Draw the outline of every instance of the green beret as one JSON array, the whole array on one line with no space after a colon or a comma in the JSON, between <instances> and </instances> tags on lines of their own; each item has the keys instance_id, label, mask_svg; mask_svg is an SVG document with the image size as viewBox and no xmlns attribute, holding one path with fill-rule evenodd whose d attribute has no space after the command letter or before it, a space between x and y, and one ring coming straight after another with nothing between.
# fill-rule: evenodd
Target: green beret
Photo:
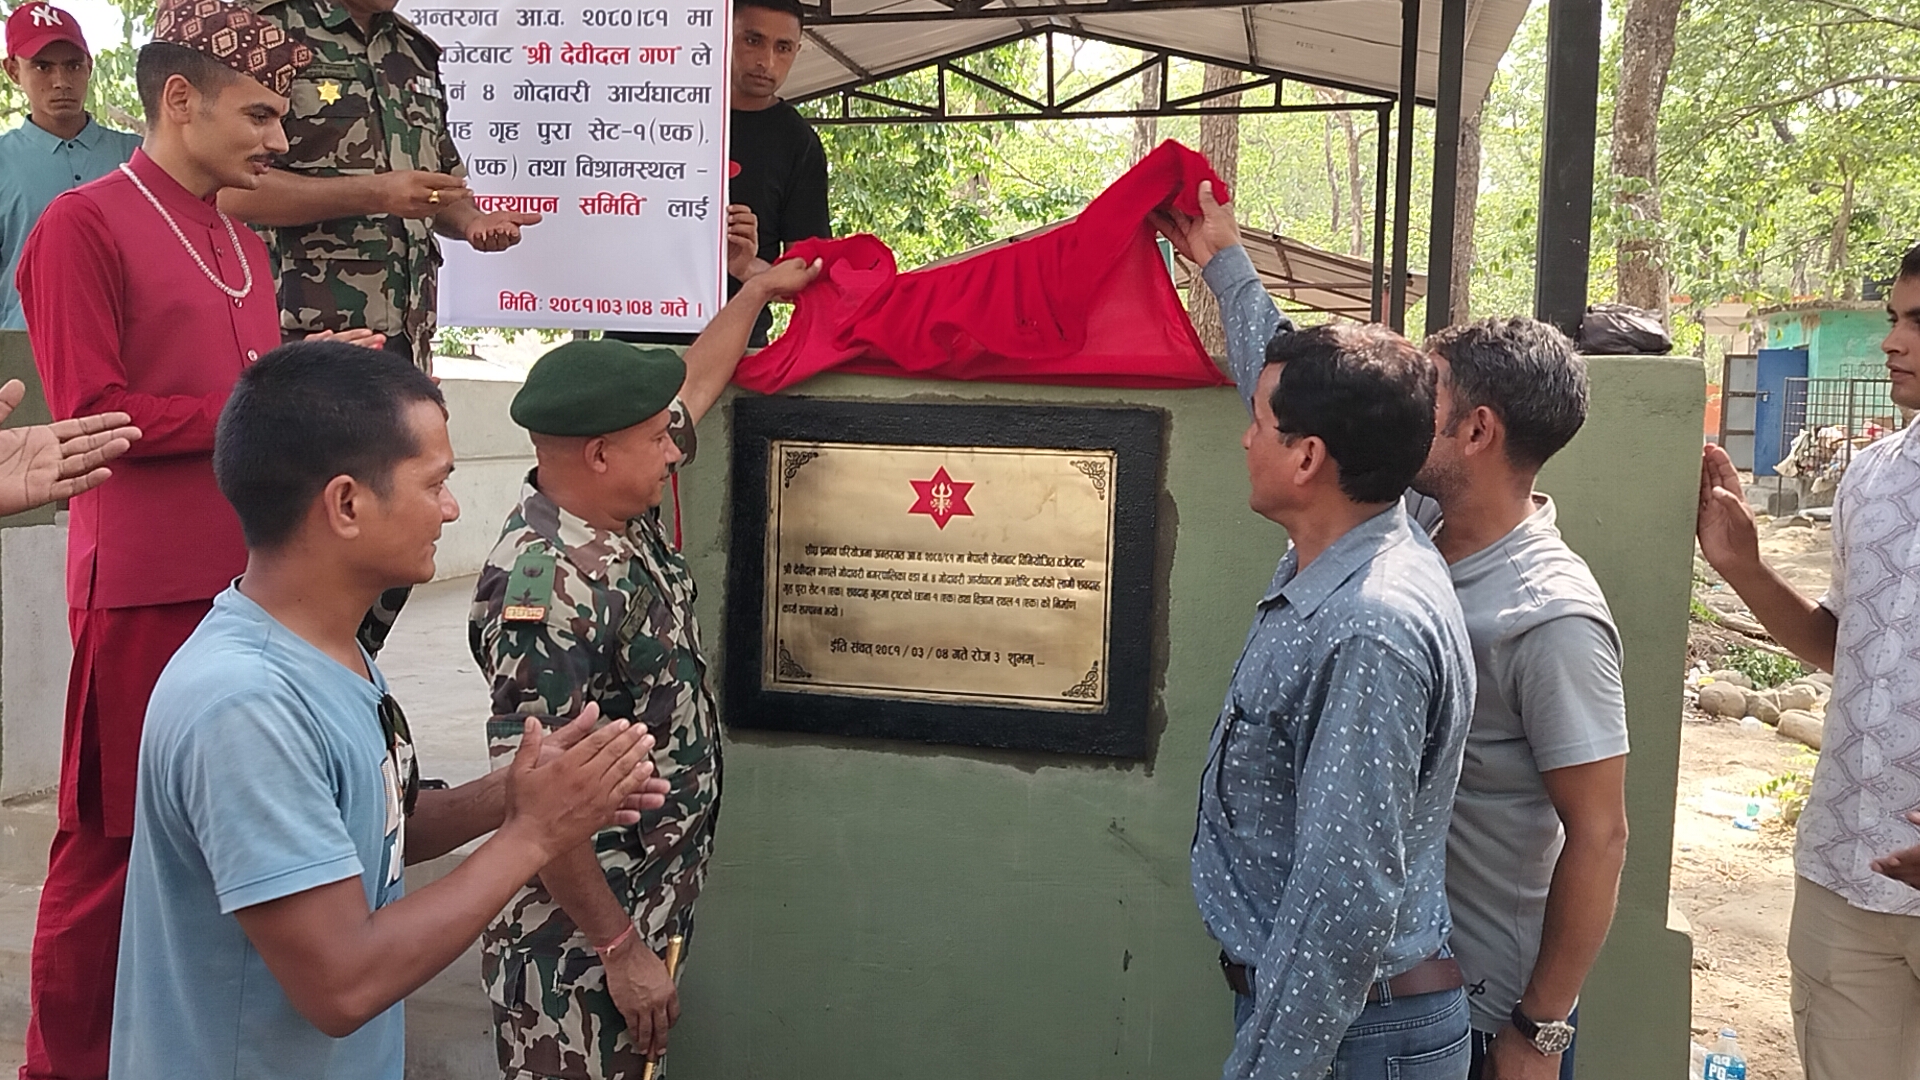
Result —
<instances>
[{"instance_id":1,"label":"green beret","mask_svg":"<svg viewBox=\"0 0 1920 1080\"><path fill-rule=\"evenodd\" d=\"M675 352L661 348L640 348L626 342L606 339L569 341L545 353L531 368L523 385L513 399L509 413L516 424L533 433L561 436L592 437L624 429L646 421L666 408L680 390L686 375L685 363Z\"/></svg>"}]
</instances>

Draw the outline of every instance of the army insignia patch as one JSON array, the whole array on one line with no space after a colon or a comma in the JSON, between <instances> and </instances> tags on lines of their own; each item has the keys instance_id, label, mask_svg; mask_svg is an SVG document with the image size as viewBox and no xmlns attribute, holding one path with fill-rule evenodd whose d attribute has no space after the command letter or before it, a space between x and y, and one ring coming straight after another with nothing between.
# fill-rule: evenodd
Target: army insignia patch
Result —
<instances>
[{"instance_id":1,"label":"army insignia patch","mask_svg":"<svg viewBox=\"0 0 1920 1080\"><path fill-rule=\"evenodd\" d=\"M543 550L529 550L521 553L516 560L507 588L501 617L504 622L543 622L553 599L555 557L551 552Z\"/></svg>"},{"instance_id":2,"label":"army insignia patch","mask_svg":"<svg viewBox=\"0 0 1920 1080\"><path fill-rule=\"evenodd\" d=\"M331 80L325 80L318 84L317 90L320 100L325 104L334 104L340 99L341 87L337 81Z\"/></svg>"}]
</instances>

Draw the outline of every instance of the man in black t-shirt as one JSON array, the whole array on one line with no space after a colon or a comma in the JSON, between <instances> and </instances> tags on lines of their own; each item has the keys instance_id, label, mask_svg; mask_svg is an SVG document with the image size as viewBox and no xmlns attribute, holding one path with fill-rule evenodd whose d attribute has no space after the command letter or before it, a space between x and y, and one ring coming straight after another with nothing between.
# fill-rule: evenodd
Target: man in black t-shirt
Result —
<instances>
[{"instance_id":1,"label":"man in black t-shirt","mask_svg":"<svg viewBox=\"0 0 1920 1080\"><path fill-rule=\"evenodd\" d=\"M732 162L731 201L747 206L757 217L759 251L748 275L768 266L787 245L803 239L830 236L826 159L818 135L796 109L778 97L802 44L802 10L797 0L735 0L732 63L730 151ZM763 311L751 344L764 345L771 314Z\"/></svg>"},{"instance_id":2,"label":"man in black t-shirt","mask_svg":"<svg viewBox=\"0 0 1920 1080\"><path fill-rule=\"evenodd\" d=\"M807 238L831 236L826 161L821 142L804 116L778 96L802 44L802 9L797 0L735 0L731 79L730 195L729 220L732 232L740 232L743 206L757 222L757 254L751 261L730 258L728 292L731 298L745 279L767 268L788 245ZM612 331L606 336L636 342L687 343L693 336ZM750 347L766 346L772 312L763 309L752 331Z\"/></svg>"}]
</instances>

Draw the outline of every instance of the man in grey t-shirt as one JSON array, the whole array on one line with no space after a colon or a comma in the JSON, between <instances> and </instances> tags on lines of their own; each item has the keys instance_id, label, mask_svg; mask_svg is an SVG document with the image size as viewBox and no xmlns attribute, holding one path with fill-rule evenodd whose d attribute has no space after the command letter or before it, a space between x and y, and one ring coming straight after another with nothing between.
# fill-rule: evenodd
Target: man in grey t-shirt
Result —
<instances>
[{"instance_id":1,"label":"man in grey t-shirt","mask_svg":"<svg viewBox=\"0 0 1920 1080\"><path fill-rule=\"evenodd\" d=\"M1436 442L1407 502L1447 562L1466 620L1477 667L1477 694L1448 842L1447 890L1454 921L1452 946L1467 979L1474 1041L1473 1080L1545 1080L1572 1076L1572 1016L1578 993L1612 922L1627 836L1624 779L1628 740L1621 675L1621 645L1605 599L1587 566L1559 537L1552 500L1532 490L1539 467L1572 438L1585 420L1588 392L1585 365L1564 336L1548 325L1519 317L1451 328L1426 340L1439 372Z\"/></svg>"}]
</instances>

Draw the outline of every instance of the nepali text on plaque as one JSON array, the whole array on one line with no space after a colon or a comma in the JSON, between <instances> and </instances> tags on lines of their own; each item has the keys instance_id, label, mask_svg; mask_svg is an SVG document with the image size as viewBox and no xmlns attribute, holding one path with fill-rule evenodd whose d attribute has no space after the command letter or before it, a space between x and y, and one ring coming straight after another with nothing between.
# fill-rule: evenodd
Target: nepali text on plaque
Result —
<instances>
[{"instance_id":1,"label":"nepali text on plaque","mask_svg":"<svg viewBox=\"0 0 1920 1080\"><path fill-rule=\"evenodd\" d=\"M761 687L766 690L1004 706L1071 712L1097 712L1107 708L1116 454L1110 450L873 445L774 439L770 445Z\"/></svg>"}]
</instances>

